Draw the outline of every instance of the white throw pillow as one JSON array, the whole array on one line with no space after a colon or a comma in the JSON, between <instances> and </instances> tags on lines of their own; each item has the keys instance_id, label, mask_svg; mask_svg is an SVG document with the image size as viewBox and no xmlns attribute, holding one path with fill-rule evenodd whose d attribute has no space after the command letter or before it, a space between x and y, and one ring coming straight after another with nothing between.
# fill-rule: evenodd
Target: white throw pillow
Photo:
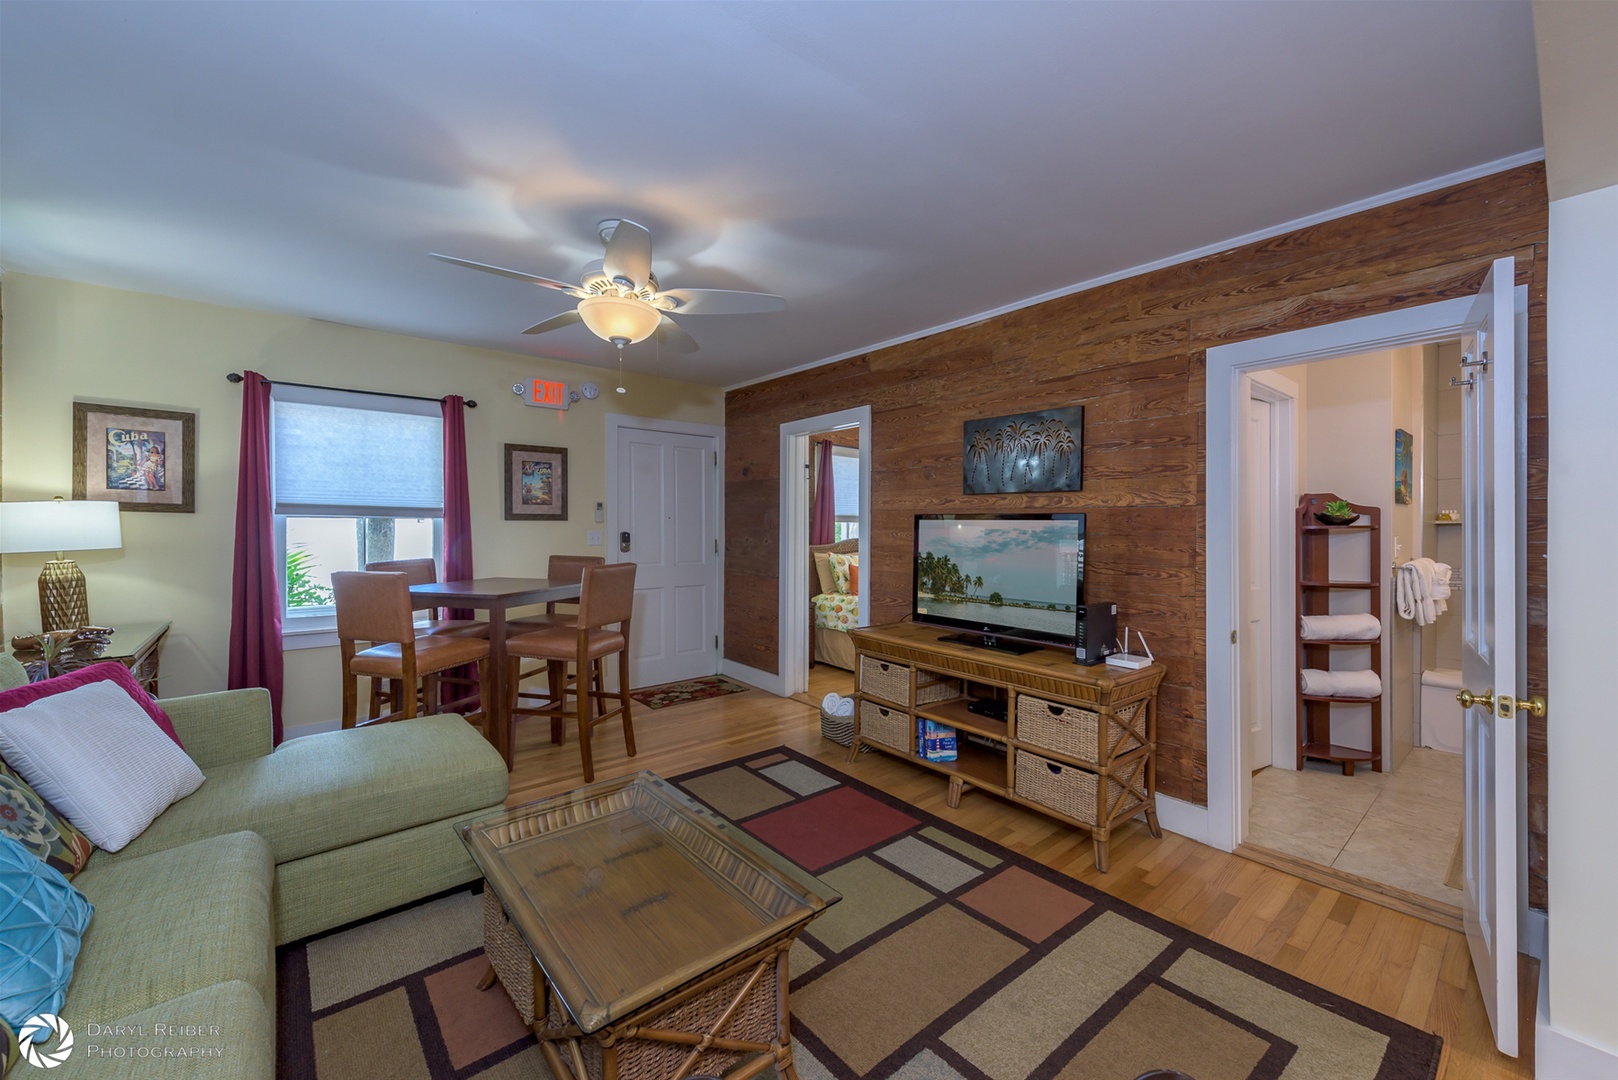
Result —
<instances>
[{"instance_id":1,"label":"white throw pillow","mask_svg":"<svg viewBox=\"0 0 1618 1080\"><path fill-rule=\"evenodd\" d=\"M120 851L171 804L195 791L205 779L198 767L122 688L104 680L57 694L0 714L0 755L41 795L105 851Z\"/></svg>"}]
</instances>

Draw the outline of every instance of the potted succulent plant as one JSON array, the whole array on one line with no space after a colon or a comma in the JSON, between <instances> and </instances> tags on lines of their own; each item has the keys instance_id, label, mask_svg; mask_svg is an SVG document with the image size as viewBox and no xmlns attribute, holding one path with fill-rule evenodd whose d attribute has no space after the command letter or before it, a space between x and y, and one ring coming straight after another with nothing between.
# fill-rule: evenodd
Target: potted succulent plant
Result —
<instances>
[{"instance_id":1,"label":"potted succulent plant","mask_svg":"<svg viewBox=\"0 0 1618 1080\"><path fill-rule=\"evenodd\" d=\"M1359 515L1346 500L1336 499L1327 502L1321 511L1316 512L1317 519L1328 525L1347 525L1358 519Z\"/></svg>"}]
</instances>

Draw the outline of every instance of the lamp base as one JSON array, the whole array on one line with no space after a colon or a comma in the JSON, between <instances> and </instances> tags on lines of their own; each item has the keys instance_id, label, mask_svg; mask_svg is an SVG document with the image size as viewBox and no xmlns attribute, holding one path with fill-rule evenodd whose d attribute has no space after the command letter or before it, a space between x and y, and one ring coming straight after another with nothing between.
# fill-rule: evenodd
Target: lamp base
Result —
<instances>
[{"instance_id":1,"label":"lamp base","mask_svg":"<svg viewBox=\"0 0 1618 1080\"><path fill-rule=\"evenodd\" d=\"M73 559L54 559L46 562L38 580L38 586L42 627L44 631L74 629L89 624L86 578Z\"/></svg>"}]
</instances>

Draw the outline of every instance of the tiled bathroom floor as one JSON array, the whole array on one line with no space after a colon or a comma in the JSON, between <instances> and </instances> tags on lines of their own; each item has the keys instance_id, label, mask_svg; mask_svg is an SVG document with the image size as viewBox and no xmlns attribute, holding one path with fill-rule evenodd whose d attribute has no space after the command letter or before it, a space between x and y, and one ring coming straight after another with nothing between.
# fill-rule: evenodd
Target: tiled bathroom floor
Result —
<instances>
[{"instance_id":1,"label":"tiled bathroom floor","mask_svg":"<svg viewBox=\"0 0 1618 1080\"><path fill-rule=\"evenodd\" d=\"M1353 777L1344 777L1339 766L1310 761L1302 772L1268 767L1254 774L1247 841L1264 847L1457 906L1461 905L1462 891L1444 884L1460 834L1462 815L1462 756L1416 747L1393 775L1360 769Z\"/></svg>"}]
</instances>

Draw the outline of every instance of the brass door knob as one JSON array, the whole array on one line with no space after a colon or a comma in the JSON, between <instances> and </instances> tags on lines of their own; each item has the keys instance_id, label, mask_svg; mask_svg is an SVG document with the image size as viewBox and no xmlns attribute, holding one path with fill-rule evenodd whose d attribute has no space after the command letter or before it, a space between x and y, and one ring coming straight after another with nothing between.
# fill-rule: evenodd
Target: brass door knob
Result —
<instances>
[{"instance_id":1,"label":"brass door knob","mask_svg":"<svg viewBox=\"0 0 1618 1080\"><path fill-rule=\"evenodd\" d=\"M1494 698L1492 690L1480 694L1476 694L1463 688L1457 695L1457 699L1465 710L1478 704L1487 710L1492 710L1494 705Z\"/></svg>"},{"instance_id":2,"label":"brass door knob","mask_svg":"<svg viewBox=\"0 0 1618 1080\"><path fill-rule=\"evenodd\" d=\"M1516 706L1518 710L1528 712L1536 718L1543 718L1546 714L1546 701L1542 695L1533 695L1532 697L1519 699Z\"/></svg>"}]
</instances>

